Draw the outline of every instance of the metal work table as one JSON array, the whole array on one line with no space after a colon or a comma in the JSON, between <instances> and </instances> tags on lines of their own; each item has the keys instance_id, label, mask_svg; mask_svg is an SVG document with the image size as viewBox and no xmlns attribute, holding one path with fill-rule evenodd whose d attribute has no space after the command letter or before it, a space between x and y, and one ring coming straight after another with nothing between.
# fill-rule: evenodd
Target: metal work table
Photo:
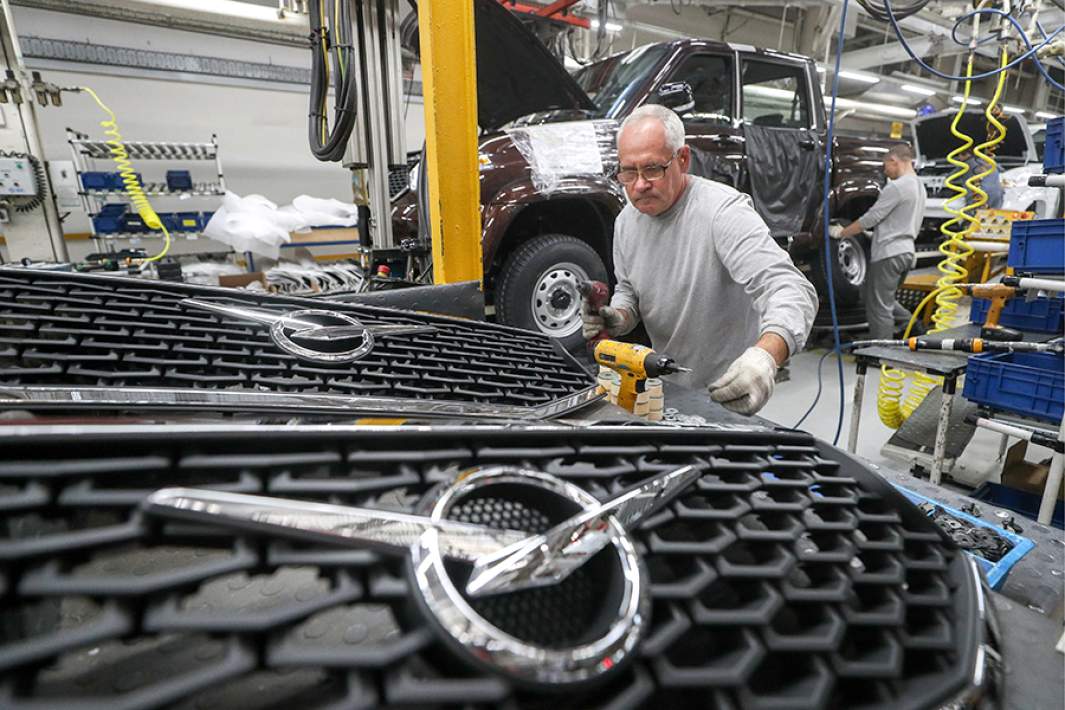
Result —
<instances>
[{"instance_id":1,"label":"metal work table","mask_svg":"<svg viewBox=\"0 0 1065 710\"><path fill-rule=\"evenodd\" d=\"M856 360L857 375L852 404L851 421L847 449L852 455L856 451L864 394L866 374L870 365L888 365L906 370L916 370L944 378L930 477L933 484L939 484L943 473L947 435L952 405L956 394L958 378L966 372L969 354L958 352L928 351L911 351L907 349L876 346L856 349L853 353ZM968 324L929 335L938 339L958 339L979 337L981 325ZM1046 340L1053 336L1047 334L1022 332L1022 340L1031 341Z\"/></svg>"},{"instance_id":2,"label":"metal work table","mask_svg":"<svg viewBox=\"0 0 1065 710\"><path fill-rule=\"evenodd\" d=\"M1017 517L1025 535L1037 545L1015 565L1000 590L992 593L1001 632L1005 662L1004 676L1006 707L1027 710L1051 710L1063 707L1062 689L1065 685L1065 665L1054 647L1062 633L1062 623L1065 611L1065 533L1022 517ZM730 412L711 400L705 392L688 389L665 381L664 391L667 408L675 408L685 414L703 416L711 425L782 427L758 416L748 417ZM975 501L964 495L907 474L884 468L863 460L864 464L893 484L898 484L956 509ZM981 511L980 518L997 526L1001 523L1003 515L1014 516L1012 512L994 507L982 501L976 501ZM612 412L628 414L610 404L602 404L597 411L597 418L610 416ZM954 337L970 337L971 329L953 329ZM911 356L923 355L906 351Z\"/></svg>"}]
</instances>

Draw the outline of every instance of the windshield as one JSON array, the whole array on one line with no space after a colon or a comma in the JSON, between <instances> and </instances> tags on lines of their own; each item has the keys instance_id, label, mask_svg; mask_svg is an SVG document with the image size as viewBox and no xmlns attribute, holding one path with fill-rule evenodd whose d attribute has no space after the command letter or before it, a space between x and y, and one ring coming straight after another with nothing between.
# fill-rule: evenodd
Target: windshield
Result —
<instances>
[{"instance_id":1,"label":"windshield","mask_svg":"<svg viewBox=\"0 0 1065 710\"><path fill-rule=\"evenodd\" d=\"M582 68L574 76L577 82L598 107L595 117L615 118L624 113L634 99L636 90L657 66L669 49L667 45L644 45L626 54L616 55Z\"/></svg>"}]
</instances>

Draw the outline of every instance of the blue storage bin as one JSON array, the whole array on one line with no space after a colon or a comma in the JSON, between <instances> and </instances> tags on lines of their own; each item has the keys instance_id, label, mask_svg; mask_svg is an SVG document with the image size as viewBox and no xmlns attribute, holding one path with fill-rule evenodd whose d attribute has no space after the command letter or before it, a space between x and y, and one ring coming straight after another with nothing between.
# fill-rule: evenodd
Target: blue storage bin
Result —
<instances>
[{"instance_id":1,"label":"blue storage bin","mask_svg":"<svg viewBox=\"0 0 1065 710\"><path fill-rule=\"evenodd\" d=\"M974 525L990 528L1010 542L1012 549L996 563L977 555L970 555L983 571L992 589L998 589L1005 581L1012 567L1036 546L1032 540L950 507L902 486L895 484L895 488L908 499L915 504L928 503L938 506L953 516Z\"/></svg>"},{"instance_id":2,"label":"blue storage bin","mask_svg":"<svg viewBox=\"0 0 1065 710\"><path fill-rule=\"evenodd\" d=\"M190 171L186 170L168 170L166 173L166 182L168 190L173 191L187 191L192 189L193 185Z\"/></svg>"},{"instance_id":3,"label":"blue storage bin","mask_svg":"<svg viewBox=\"0 0 1065 710\"><path fill-rule=\"evenodd\" d=\"M965 398L977 403L1058 424L1065 413L1065 356L1048 353L1030 353L1012 352L1008 353L977 355L969 358L965 379L963 394Z\"/></svg>"},{"instance_id":4,"label":"blue storage bin","mask_svg":"<svg viewBox=\"0 0 1065 710\"><path fill-rule=\"evenodd\" d=\"M176 214L178 226L176 231L189 232L198 232L201 228L201 216L199 212L181 212Z\"/></svg>"},{"instance_id":5,"label":"blue storage bin","mask_svg":"<svg viewBox=\"0 0 1065 710\"><path fill-rule=\"evenodd\" d=\"M1065 219L1048 219L1042 220L1016 221L1012 223L1010 243L1007 261L1008 265L1017 271L1026 273L1065 274Z\"/></svg>"},{"instance_id":6,"label":"blue storage bin","mask_svg":"<svg viewBox=\"0 0 1065 710\"><path fill-rule=\"evenodd\" d=\"M93 225L95 233L100 234L108 234L122 231L123 227L123 219L128 209L128 205L124 204L108 204L103 206L100 212L92 217Z\"/></svg>"},{"instance_id":7,"label":"blue storage bin","mask_svg":"<svg viewBox=\"0 0 1065 710\"><path fill-rule=\"evenodd\" d=\"M135 234L149 231L141 216L136 212L130 212L123 216L123 223L121 231Z\"/></svg>"},{"instance_id":8,"label":"blue storage bin","mask_svg":"<svg viewBox=\"0 0 1065 710\"><path fill-rule=\"evenodd\" d=\"M113 184L112 173L95 171L81 173L82 186L86 190L111 190Z\"/></svg>"},{"instance_id":9,"label":"blue storage bin","mask_svg":"<svg viewBox=\"0 0 1065 710\"><path fill-rule=\"evenodd\" d=\"M164 227L170 232L174 232L181 231L179 227L179 218L177 213L167 213L159 212L158 215Z\"/></svg>"},{"instance_id":10,"label":"blue storage bin","mask_svg":"<svg viewBox=\"0 0 1065 710\"><path fill-rule=\"evenodd\" d=\"M1065 172L1065 117L1057 117L1047 121L1044 157L1044 173L1059 174Z\"/></svg>"},{"instance_id":11,"label":"blue storage bin","mask_svg":"<svg viewBox=\"0 0 1065 710\"><path fill-rule=\"evenodd\" d=\"M1058 296L1054 297L1040 297L1029 302L1022 297L1008 300L1004 306L999 321L1000 325L1034 332L1061 333L1065 327L1065 298ZM989 299L973 298L970 311L970 318L973 323L981 324L985 322L992 303Z\"/></svg>"},{"instance_id":12,"label":"blue storage bin","mask_svg":"<svg viewBox=\"0 0 1065 710\"><path fill-rule=\"evenodd\" d=\"M1039 495L1000 484L991 482L987 482L970 494L972 498L988 502L998 507L1010 510L1033 520L1037 520L1041 499ZM1065 521L1065 504L1060 500L1056 503L1050 525L1059 529L1063 529Z\"/></svg>"}]
</instances>

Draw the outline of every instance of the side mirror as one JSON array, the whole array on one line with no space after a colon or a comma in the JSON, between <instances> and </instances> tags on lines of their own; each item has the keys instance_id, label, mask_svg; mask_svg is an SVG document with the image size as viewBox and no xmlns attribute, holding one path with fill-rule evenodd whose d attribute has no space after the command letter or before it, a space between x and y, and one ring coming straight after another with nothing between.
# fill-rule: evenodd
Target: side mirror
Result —
<instances>
[{"instance_id":1,"label":"side mirror","mask_svg":"<svg viewBox=\"0 0 1065 710\"><path fill-rule=\"evenodd\" d=\"M657 92L658 98L658 103L675 111L676 113L681 114L691 111L695 105L693 93L691 86L686 82L674 82L663 84Z\"/></svg>"}]
</instances>

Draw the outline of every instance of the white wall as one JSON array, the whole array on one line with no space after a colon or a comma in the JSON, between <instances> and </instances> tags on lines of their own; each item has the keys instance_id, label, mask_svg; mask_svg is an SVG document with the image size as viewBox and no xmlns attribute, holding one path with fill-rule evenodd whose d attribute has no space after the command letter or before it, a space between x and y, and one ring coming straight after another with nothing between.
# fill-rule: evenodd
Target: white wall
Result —
<instances>
[{"instance_id":1,"label":"white wall","mask_svg":"<svg viewBox=\"0 0 1065 710\"><path fill-rule=\"evenodd\" d=\"M307 140L308 87L291 84L271 86L262 83L165 73L132 72L113 67L27 59L29 69L40 69L46 80L63 86L90 85L118 116L120 130L126 140L204 141L217 133L227 188L241 195L257 193L283 205L300 193L351 201L350 173L338 164L318 162L310 153ZM301 67L309 66L309 51L301 49L19 7L14 8L16 31L21 35ZM47 161L71 160L65 127L102 138L101 112L87 95L65 93L63 107L38 108L40 128ZM161 179L166 168L190 168L194 179L207 180L213 171L212 163L182 165L144 161L134 166L147 180ZM419 148L425 131L421 99L414 98L407 112L408 147ZM76 209L63 225L68 233L89 231L88 218ZM156 197L158 211L178 211L188 204ZM71 242L71 258L81 258L91 247L84 242ZM179 252L208 250L203 241L181 245ZM210 209L212 201L197 201L196 209Z\"/></svg>"}]
</instances>

